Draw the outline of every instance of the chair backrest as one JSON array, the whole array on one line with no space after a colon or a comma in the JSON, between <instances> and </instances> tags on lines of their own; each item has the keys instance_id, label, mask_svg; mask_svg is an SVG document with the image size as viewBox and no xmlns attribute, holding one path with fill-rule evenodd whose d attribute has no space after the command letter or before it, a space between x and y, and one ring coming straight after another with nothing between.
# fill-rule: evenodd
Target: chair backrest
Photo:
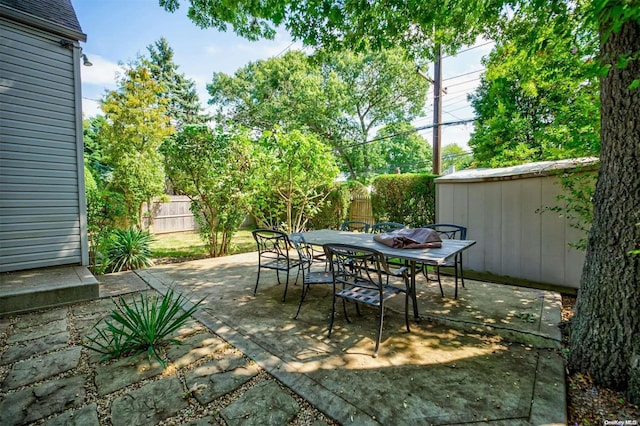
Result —
<instances>
[{"instance_id":1,"label":"chair backrest","mask_svg":"<svg viewBox=\"0 0 640 426\"><path fill-rule=\"evenodd\" d=\"M375 289L382 291L385 282L382 277L384 272L389 273L389 269L384 257L379 251L345 244L326 244L323 247L332 270L335 283L340 283L353 286L365 287Z\"/></svg>"},{"instance_id":2,"label":"chair backrest","mask_svg":"<svg viewBox=\"0 0 640 426\"><path fill-rule=\"evenodd\" d=\"M424 224L423 228L430 228L435 230L442 238L453 239L466 240L467 228L463 226L452 224L438 223L425 225Z\"/></svg>"},{"instance_id":3,"label":"chair backrest","mask_svg":"<svg viewBox=\"0 0 640 426\"><path fill-rule=\"evenodd\" d=\"M371 229L371 233L385 233L405 228L404 224L393 222L380 222L374 224Z\"/></svg>"},{"instance_id":4,"label":"chair backrest","mask_svg":"<svg viewBox=\"0 0 640 426\"><path fill-rule=\"evenodd\" d=\"M298 254L300 261L304 263L308 270L310 266L314 259L313 249L312 245L306 242L303 235L300 233L290 233L289 236L289 240L296 250Z\"/></svg>"},{"instance_id":5,"label":"chair backrest","mask_svg":"<svg viewBox=\"0 0 640 426\"><path fill-rule=\"evenodd\" d=\"M369 232L370 225L366 222L358 221L346 221L342 223L340 230L343 231L357 231L367 233Z\"/></svg>"},{"instance_id":6,"label":"chair backrest","mask_svg":"<svg viewBox=\"0 0 640 426\"><path fill-rule=\"evenodd\" d=\"M266 229L257 229L251 232L257 245L260 257L274 258L273 259L284 258L289 259L288 251L291 245L287 234L281 231Z\"/></svg>"}]
</instances>

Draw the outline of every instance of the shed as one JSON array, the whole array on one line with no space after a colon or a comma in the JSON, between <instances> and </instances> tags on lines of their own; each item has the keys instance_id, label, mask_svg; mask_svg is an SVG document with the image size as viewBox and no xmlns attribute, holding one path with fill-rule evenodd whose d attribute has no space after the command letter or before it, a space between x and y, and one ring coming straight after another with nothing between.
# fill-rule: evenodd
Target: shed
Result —
<instances>
[{"instance_id":1,"label":"shed","mask_svg":"<svg viewBox=\"0 0 640 426\"><path fill-rule=\"evenodd\" d=\"M469 169L435 179L437 198L437 221L441 223L454 223L468 227L467 239L477 240L477 245L465 252L464 263L465 270L496 279L503 278L507 281L565 288L574 290L578 289L586 253L569 245L585 237L584 232L571 227L566 215L544 210L559 204L557 198L562 192L559 175L568 171L595 172L599 163L596 157L567 160L539 162L510 167L490 169Z\"/></svg>"},{"instance_id":2,"label":"shed","mask_svg":"<svg viewBox=\"0 0 640 426\"><path fill-rule=\"evenodd\" d=\"M66 264L88 265L88 251L84 186L80 67L81 51L78 41L86 41L86 35L82 32L70 0L0 0L0 272L12 271Z\"/></svg>"}]
</instances>

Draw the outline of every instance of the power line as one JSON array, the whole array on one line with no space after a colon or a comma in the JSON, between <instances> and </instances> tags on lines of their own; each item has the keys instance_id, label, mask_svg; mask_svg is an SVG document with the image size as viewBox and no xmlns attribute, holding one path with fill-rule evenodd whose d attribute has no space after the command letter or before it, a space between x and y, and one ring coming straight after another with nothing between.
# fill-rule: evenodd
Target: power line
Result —
<instances>
[{"instance_id":1,"label":"power line","mask_svg":"<svg viewBox=\"0 0 640 426\"><path fill-rule=\"evenodd\" d=\"M422 126L416 127L411 130L406 131L384 136L366 141L341 146L338 148L350 148L365 145L399 136L403 136L414 133L420 131L434 128L437 124L430 124ZM475 121L475 117L470 119L461 119L457 121L442 122L437 125L444 127L457 125L467 124Z\"/></svg>"},{"instance_id":2,"label":"power line","mask_svg":"<svg viewBox=\"0 0 640 426\"><path fill-rule=\"evenodd\" d=\"M483 68L481 69L480 69L457 75L452 77L450 77L443 79L443 81L455 79L460 77L477 73L485 71L485 69Z\"/></svg>"},{"instance_id":3,"label":"power line","mask_svg":"<svg viewBox=\"0 0 640 426\"><path fill-rule=\"evenodd\" d=\"M289 45L276 55L275 56L275 57L279 57L289 50L295 43L295 41L294 41L289 44Z\"/></svg>"},{"instance_id":4,"label":"power line","mask_svg":"<svg viewBox=\"0 0 640 426\"><path fill-rule=\"evenodd\" d=\"M447 88L461 85L466 84L471 82L476 81L480 79L480 77L479 77L477 78L476 78L468 80L461 82L448 85L447 84Z\"/></svg>"},{"instance_id":5,"label":"power line","mask_svg":"<svg viewBox=\"0 0 640 426\"><path fill-rule=\"evenodd\" d=\"M496 42L492 41L489 41L482 44L473 46L463 50L457 52L453 55L449 55L443 56L443 60L445 58L454 57L462 53L463 53L482 47L490 44L494 44Z\"/></svg>"}]
</instances>

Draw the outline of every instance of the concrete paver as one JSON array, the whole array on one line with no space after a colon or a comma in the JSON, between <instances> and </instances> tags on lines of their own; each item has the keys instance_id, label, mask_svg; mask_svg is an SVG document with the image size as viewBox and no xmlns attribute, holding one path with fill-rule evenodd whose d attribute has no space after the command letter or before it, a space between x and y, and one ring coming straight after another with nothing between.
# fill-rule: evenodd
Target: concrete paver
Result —
<instances>
[{"instance_id":1,"label":"concrete paver","mask_svg":"<svg viewBox=\"0 0 640 426\"><path fill-rule=\"evenodd\" d=\"M167 418L174 416L182 409L186 408L188 404L185 397L185 392L182 385L177 377L169 377L153 382L131 392L119 397L113 402L111 410L111 417L113 426L146 425L153 425Z\"/></svg>"},{"instance_id":2,"label":"concrete paver","mask_svg":"<svg viewBox=\"0 0 640 426\"><path fill-rule=\"evenodd\" d=\"M27 387L6 395L0 404L0 425L19 425L38 420L68 408L81 406L85 398L85 386L86 377L80 375L62 379L51 380L32 387Z\"/></svg>"},{"instance_id":3,"label":"concrete paver","mask_svg":"<svg viewBox=\"0 0 640 426\"><path fill-rule=\"evenodd\" d=\"M250 426L278 426L288 424L300 409L296 401L289 394L282 390L275 381L264 381L252 388L229 405L222 410L221 414L229 426L243 425Z\"/></svg>"},{"instance_id":4,"label":"concrete paver","mask_svg":"<svg viewBox=\"0 0 640 426\"><path fill-rule=\"evenodd\" d=\"M73 347L60 351L54 352L37 357L14 363L8 373L3 385L11 389L19 387L45 379L65 372L77 367L80 359L81 347Z\"/></svg>"}]
</instances>

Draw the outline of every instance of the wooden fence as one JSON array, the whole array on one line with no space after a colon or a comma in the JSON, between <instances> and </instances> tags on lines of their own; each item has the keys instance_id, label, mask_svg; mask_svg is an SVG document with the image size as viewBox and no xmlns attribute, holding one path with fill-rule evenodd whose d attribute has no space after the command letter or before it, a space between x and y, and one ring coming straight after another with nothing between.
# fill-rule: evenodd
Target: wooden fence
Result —
<instances>
[{"instance_id":1,"label":"wooden fence","mask_svg":"<svg viewBox=\"0 0 640 426\"><path fill-rule=\"evenodd\" d=\"M190 209L190 199L186 196L181 196L171 195L168 202L154 202L151 213L152 217L151 225L149 231L153 234L158 234L176 232L195 231L199 228ZM370 224L374 223L370 196L365 194L361 194L352 196L351 205L349 211L349 220L366 222ZM256 226L249 215L241 227ZM148 223L148 218L143 218L143 225L146 227ZM146 203L142 206L143 212L146 211Z\"/></svg>"},{"instance_id":2,"label":"wooden fence","mask_svg":"<svg viewBox=\"0 0 640 426\"><path fill-rule=\"evenodd\" d=\"M181 196L171 195L168 202L154 202L152 209L152 218L151 225L149 229L151 233L156 234L189 231L194 231L199 228L190 209L191 200L186 196ZM148 218L144 218L142 222L145 227L148 223ZM146 206L143 204L143 211L146 211Z\"/></svg>"},{"instance_id":3,"label":"wooden fence","mask_svg":"<svg viewBox=\"0 0 640 426\"><path fill-rule=\"evenodd\" d=\"M351 202L349 220L354 221L359 221L366 222L370 224L374 224L374 220L372 210L371 197L367 194L353 194Z\"/></svg>"}]
</instances>

